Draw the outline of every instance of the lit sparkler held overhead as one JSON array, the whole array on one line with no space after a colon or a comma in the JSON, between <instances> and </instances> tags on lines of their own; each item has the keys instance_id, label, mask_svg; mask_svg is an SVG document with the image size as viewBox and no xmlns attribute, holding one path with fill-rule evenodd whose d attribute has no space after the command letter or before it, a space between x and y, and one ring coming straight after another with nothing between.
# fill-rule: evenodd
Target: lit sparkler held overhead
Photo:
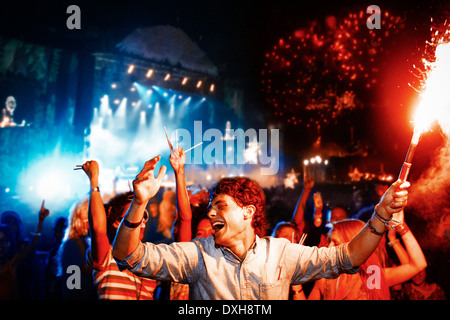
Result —
<instances>
[{"instance_id":1,"label":"lit sparkler held overhead","mask_svg":"<svg viewBox=\"0 0 450 320\"><path fill-rule=\"evenodd\" d=\"M450 31L448 28L436 42L436 40L439 35L439 31L434 32L434 36L436 47L434 57L434 62L423 60L427 71L426 72L420 93L420 98L414 118L414 131L409 148L399 175L399 179L406 181L408 177L412 163L412 159L416 148L423 133L428 130L431 125L436 119L439 124L440 120L445 121L445 110L450 108L450 46L449 37Z\"/></svg>"}]
</instances>

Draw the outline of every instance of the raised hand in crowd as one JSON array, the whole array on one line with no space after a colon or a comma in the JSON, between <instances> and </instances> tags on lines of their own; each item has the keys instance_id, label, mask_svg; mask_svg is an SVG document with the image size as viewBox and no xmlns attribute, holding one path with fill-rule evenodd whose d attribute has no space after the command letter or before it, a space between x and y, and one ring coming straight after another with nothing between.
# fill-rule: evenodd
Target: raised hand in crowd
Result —
<instances>
[{"instance_id":1,"label":"raised hand in crowd","mask_svg":"<svg viewBox=\"0 0 450 320\"><path fill-rule=\"evenodd\" d=\"M186 155L181 147L178 146L171 154L169 160L171 165L175 172L177 205L178 216L177 221L177 231L175 234L176 241L190 241L192 238L192 230L191 226L192 216L192 211L186 186L185 171L184 169L186 160Z\"/></svg>"},{"instance_id":2,"label":"raised hand in crowd","mask_svg":"<svg viewBox=\"0 0 450 320\"><path fill-rule=\"evenodd\" d=\"M122 222L117 232L113 248L113 256L117 259L123 259L135 250L140 241L140 231L133 226L141 223L144 218L144 214L148 201L157 194L162 183L167 167L162 165L156 178L154 174L155 167L161 158L160 154L145 163L142 169L133 181L133 188L134 196L129 209Z\"/></svg>"}]
</instances>

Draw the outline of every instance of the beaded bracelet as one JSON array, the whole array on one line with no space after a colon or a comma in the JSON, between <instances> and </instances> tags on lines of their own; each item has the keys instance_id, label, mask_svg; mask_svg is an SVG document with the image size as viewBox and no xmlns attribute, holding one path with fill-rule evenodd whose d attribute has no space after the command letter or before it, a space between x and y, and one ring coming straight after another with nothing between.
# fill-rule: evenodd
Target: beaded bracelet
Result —
<instances>
[{"instance_id":1,"label":"beaded bracelet","mask_svg":"<svg viewBox=\"0 0 450 320\"><path fill-rule=\"evenodd\" d=\"M374 210L375 215L379 220L385 224L385 226L391 228L393 230L395 229L396 225L392 225L389 223L393 222L397 224L397 226L400 222L400 221L395 220L391 218L390 220L387 220L382 217Z\"/></svg>"},{"instance_id":2,"label":"beaded bracelet","mask_svg":"<svg viewBox=\"0 0 450 320\"><path fill-rule=\"evenodd\" d=\"M379 232L374 228L376 227L373 227L370 221L370 218L367 223L368 227L375 235L382 236L386 233L386 230L382 231L384 232Z\"/></svg>"}]
</instances>

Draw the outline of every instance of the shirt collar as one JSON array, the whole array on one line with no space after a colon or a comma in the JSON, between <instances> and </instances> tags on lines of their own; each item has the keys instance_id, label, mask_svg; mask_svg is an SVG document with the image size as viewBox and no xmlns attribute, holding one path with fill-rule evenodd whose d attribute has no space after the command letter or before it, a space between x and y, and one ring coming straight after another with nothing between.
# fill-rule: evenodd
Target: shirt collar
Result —
<instances>
[{"instance_id":1,"label":"shirt collar","mask_svg":"<svg viewBox=\"0 0 450 320\"><path fill-rule=\"evenodd\" d=\"M255 254L257 249L257 247L260 241L260 237L257 235L255 235L255 239L254 241L247 251L247 253L245 256L244 260L248 257L248 253L253 250L253 254ZM236 255L235 253L231 251L228 247L216 244L215 243L215 247L222 250L223 252L227 252L233 255L236 259L240 260Z\"/></svg>"}]
</instances>

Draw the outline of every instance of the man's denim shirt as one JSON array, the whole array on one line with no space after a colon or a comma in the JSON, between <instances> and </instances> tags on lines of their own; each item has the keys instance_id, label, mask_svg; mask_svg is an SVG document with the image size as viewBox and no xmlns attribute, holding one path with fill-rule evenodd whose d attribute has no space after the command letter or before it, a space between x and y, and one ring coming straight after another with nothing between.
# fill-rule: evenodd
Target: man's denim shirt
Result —
<instances>
[{"instance_id":1,"label":"man's denim shirt","mask_svg":"<svg viewBox=\"0 0 450 320\"><path fill-rule=\"evenodd\" d=\"M190 284L189 296L193 300L213 300L288 299L290 285L303 283L322 278L336 278L342 273L354 273L358 272L358 267L352 267L348 254L347 243L335 247L325 248L309 247L292 243L285 239L269 237L260 238L256 235L256 240L242 261L226 247L215 245L213 234L207 238L196 238L189 242L175 242L169 245L163 244L144 243L140 242L135 251L122 261L116 261L120 270L128 269L137 275L163 281L170 281Z\"/></svg>"}]
</instances>

